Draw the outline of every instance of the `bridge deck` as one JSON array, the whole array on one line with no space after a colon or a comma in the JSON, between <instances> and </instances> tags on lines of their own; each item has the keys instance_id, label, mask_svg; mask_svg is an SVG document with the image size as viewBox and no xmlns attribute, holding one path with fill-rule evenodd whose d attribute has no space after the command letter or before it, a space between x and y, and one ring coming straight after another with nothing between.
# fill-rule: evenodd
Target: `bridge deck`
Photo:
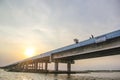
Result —
<instances>
[{"instance_id":1,"label":"bridge deck","mask_svg":"<svg viewBox=\"0 0 120 80\"><path fill-rule=\"evenodd\" d=\"M55 54L66 51L76 48L85 46L90 45L95 43L99 43L104 42L108 40L113 39L119 37L120 37L120 30L119 30L106 34L96 37L83 41L78 43L79 44L74 44L66 46L61 48L46 52L47 53L43 53L39 55L32 57L21 61L19 62L24 62L25 61L37 59L47 57L49 57L53 54Z\"/></svg>"},{"instance_id":2,"label":"bridge deck","mask_svg":"<svg viewBox=\"0 0 120 80\"><path fill-rule=\"evenodd\" d=\"M40 72L38 71L45 73L57 73L55 74L60 73L58 74L63 73L76 73L78 72L71 71L71 64L74 63L74 60L90 58L99 57L105 56L114 55L120 54L120 30L118 30L107 34L92 38L89 39L78 43L76 44L74 44L64 47L54 50L41 54L37 56L32 57L18 62L5 66L3 68L15 71L36 72ZM67 71L58 71L58 64L59 62L66 63L67 63ZM55 62L55 71L48 71L48 63L50 63L51 62ZM44 62L44 67L46 68L43 68L43 64Z\"/></svg>"}]
</instances>

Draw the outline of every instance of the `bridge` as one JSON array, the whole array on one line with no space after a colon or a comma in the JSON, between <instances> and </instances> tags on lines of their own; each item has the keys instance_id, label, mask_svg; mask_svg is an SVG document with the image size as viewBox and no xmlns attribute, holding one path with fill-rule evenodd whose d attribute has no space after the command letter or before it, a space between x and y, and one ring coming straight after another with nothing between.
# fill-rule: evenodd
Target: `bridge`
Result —
<instances>
[{"instance_id":1,"label":"bridge","mask_svg":"<svg viewBox=\"0 0 120 80\"><path fill-rule=\"evenodd\" d=\"M65 63L67 64L67 68L66 73L70 73L72 72L71 69L71 64L72 64L76 63L74 61L76 60L92 58L107 56L114 55L119 55L120 53L120 30L118 30L116 31L99 36L90 38L91 39L86 40L70 45L54 50L38 55L21 61L5 66L2 68L7 69L13 71L30 72L39 72L43 73L41 72L52 73L63 73L58 70L59 64L60 63ZM54 67L54 71L49 71L48 68L48 63L50 63L53 62L55 63Z\"/></svg>"}]
</instances>

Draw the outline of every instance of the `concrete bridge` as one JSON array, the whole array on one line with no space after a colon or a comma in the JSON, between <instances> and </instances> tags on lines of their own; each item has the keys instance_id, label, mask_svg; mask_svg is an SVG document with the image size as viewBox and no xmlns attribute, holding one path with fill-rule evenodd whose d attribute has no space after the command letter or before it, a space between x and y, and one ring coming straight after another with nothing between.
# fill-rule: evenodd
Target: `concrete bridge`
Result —
<instances>
[{"instance_id":1,"label":"concrete bridge","mask_svg":"<svg viewBox=\"0 0 120 80\"><path fill-rule=\"evenodd\" d=\"M74 44L64 47L54 50L41 54L37 56L32 57L18 62L16 63L11 64L3 67L4 69L8 69L13 71L17 71L32 72L41 72L56 73L65 73L61 71L61 72L58 69L59 65L57 64L61 63L65 63L67 64L67 68L66 73L70 73L72 72L71 69L71 64L74 64L74 60L77 60L91 58L107 56L114 55L119 55L120 53L120 30L118 30L107 34L96 37L93 37L87 40ZM49 71L48 68L48 63L50 63L53 62L55 63L55 70L53 71Z\"/></svg>"}]
</instances>

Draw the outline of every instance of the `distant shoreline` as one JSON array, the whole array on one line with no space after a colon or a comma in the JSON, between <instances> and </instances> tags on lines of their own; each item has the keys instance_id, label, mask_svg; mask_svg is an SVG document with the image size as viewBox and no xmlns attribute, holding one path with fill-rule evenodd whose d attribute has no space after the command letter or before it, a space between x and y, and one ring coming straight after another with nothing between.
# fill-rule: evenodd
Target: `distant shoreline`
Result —
<instances>
[{"instance_id":1,"label":"distant shoreline","mask_svg":"<svg viewBox=\"0 0 120 80\"><path fill-rule=\"evenodd\" d=\"M75 73L85 73L98 72L120 72L120 70L85 70L77 71L73 70L69 73L77 74ZM54 70L50 70L45 73L63 73L61 74L66 73L67 73L69 72L62 70L57 71L59 72L52 71ZM20 72L18 71L13 71L1 68L0 69L6 70L4 71L15 72ZM46 72L41 72L37 71L39 72L31 72L34 73L44 73ZM24 71L23 70L23 72L24 72Z\"/></svg>"},{"instance_id":2,"label":"distant shoreline","mask_svg":"<svg viewBox=\"0 0 120 80\"><path fill-rule=\"evenodd\" d=\"M120 72L120 70L83 70L86 72Z\"/></svg>"}]
</instances>

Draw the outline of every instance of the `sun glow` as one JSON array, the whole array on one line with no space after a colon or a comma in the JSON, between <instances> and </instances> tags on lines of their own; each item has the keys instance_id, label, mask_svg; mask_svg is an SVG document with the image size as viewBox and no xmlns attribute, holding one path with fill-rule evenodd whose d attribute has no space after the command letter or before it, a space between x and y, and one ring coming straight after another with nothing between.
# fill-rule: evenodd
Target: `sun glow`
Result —
<instances>
[{"instance_id":1,"label":"sun glow","mask_svg":"<svg viewBox=\"0 0 120 80\"><path fill-rule=\"evenodd\" d=\"M30 47L26 49L25 54L27 57L30 57L34 56L35 52L35 49L31 47Z\"/></svg>"}]
</instances>

